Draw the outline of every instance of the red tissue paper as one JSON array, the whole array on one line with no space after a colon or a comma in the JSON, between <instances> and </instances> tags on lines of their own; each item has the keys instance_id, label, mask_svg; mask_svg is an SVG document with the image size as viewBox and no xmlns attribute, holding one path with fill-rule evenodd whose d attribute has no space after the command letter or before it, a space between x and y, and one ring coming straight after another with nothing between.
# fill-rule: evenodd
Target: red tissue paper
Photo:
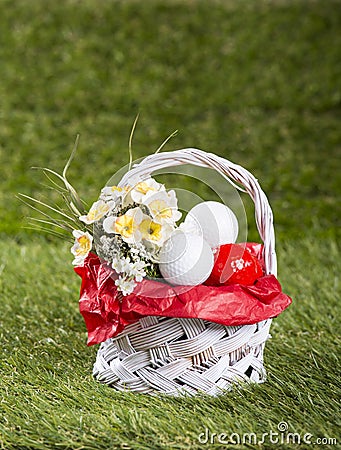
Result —
<instances>
[{"instance_id":1,"label":"red tissue paper","mask_svg":"<svg viewBox=\"0 0 341 450\"><path fill-rule=\"evenodd\" d=\"M90 253L82 266L75 267L75 271L82 279L80 294L80 311L84 318L88 333L88 345L98 344L120 333L127 325L135 322L145 316L158 316L184 318L197 318L214 322L227 326L251 324L275 317L291 304L291 298L283 293L280 284L274 275L265 275L258 278L253 285L234 284L225 286L212 286L200 285L191 287L177 286L171 286L161 281L146 279L137 284L132 294L124 296L117 290L115 283L117 276L111 268L102 263L95 254ZM247 247L256 258L262 263L261 256L262 244L246 243Z\"/></svg>"}]
</instances>

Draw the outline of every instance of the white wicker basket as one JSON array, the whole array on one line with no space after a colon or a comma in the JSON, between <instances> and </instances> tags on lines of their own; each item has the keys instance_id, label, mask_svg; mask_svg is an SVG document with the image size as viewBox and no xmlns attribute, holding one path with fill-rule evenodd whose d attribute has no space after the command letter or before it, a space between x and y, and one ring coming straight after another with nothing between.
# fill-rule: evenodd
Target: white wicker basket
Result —
<instances>
[{"instance_id":1,"label":"white wicker basket","mask_svg":"<svg viewBox=\"0 0 341 450\"><path fill-rule=\"evenodd\" d=\"M240 381L264 382L266 373L263 364L263 354L265 342L269 337L271 319L251 325L235 326L225 326L199 319L171 318L148 316L127 327L117 336L108 340L100 345L93 371L94 378L120 391L129 390L140 393L175 395L205 393L211 395L217 395L232 387L233 383ZM243 186L254 202L257 228L264 245L264 260L266 274L276 275L277 266L272 212L266 196L253 175L243 168L219 156L196 149L189 148L181 150L150 155L124 175L119 185L124 186L137 176L145 177L160 169L185 164L190 164L214 169L222 175L227 182Z\"/></svg>"}]
</instances>

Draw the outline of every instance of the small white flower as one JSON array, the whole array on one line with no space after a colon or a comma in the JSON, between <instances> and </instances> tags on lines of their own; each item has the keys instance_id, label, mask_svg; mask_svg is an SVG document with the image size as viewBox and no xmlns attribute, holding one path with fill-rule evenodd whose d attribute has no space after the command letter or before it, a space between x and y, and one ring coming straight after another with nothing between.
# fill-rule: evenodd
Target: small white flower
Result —
<instances>
[{"instance_id":1,"label":"small white flower","mask_svg":"<svg viewBox=\"0 0 341 450\"><path fill-rule=\"evenodd\" d=\"M118 255L113 259L112 264L112 268L118 273L125 273L129 274L130 270L130 268L132 264L129 258L127 257L121 257Z\"/></svg>"},{"instance_id":2,"label":"small white flower","mask_svg":"<svg viewBox=\"0 0 341 450\"><path fill-rule=\"evenodd\" d=\"M133 264L130 259L131 258L125 257L127 258L122 258L121 262L122 272L127 273L129 276L131 273L131 271Z\"/></svg>"},{"instance_id":3,"label":"small white flower","mask_svg":"<svg viewBox=\"0 0 341 450\"><path fill-rule=\"evenodd\" d=\"M119 258L115 258L112 263L112 268L117 272L115 273L120 273L122 272L122 268L121 261Z\"/></svg>"},{"instance_id":4,"label":"small white flower","mask_svg":"<svg viewBox=\"0 0 341 450\"><path fill-rule=\"evenodd\" d=\"M110 202L108 203L102 200L98 200L92 205L87 215L80 216L78 219L87 224L91 224L99 220L105 216L110 210L113 206L113 203Z\"/></svg>"},{"instance_id":5,"label":"small white flower","mask_svg":"<svg viewBox=\"0 0 341 450\"><path fill-rule=\"evenodd\" d=\"M121 291L124 296L128 295L132 293L136 285L136 283L132 280L128 280L124 278L120 277L115 281L115 284L120 291Z\"/></svg>"},{"instance_id":6,"label":"small white flower","mask_svg":"<svg viewBox=\"0 0 341 450\"><path fill-rule=\"evenodd\" d=\"M83 232L79 230L74 230L73 235L75 238L75 242L71 250L72 254L76 257L75 258L72 263L74 265L81 265L90 252L92 247L93 237L87 232Z\"/></svg>"},{"instance_id":7,"label":"small white flower","mask_svg":"<svg viewBox=\"0 0 341 450\"><path fill-rule=\"evenodd\" d=\"M146 263L140 260L135 262L130 266L130 273L129 271L130 276L133 276L138 282L142 281L143 277L147 276L146 275L145 269L146 265Z\"/></svg>"}]
</instances>

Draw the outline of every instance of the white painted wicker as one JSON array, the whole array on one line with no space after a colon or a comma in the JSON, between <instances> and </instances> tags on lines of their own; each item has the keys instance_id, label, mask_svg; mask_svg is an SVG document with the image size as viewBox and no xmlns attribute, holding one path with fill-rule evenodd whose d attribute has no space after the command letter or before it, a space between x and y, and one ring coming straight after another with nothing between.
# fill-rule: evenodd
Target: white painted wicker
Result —
<instances>
[{"instance_id":1,"label":"white painted wicker","mask_svg":"<svg viewBox=\"0 0 341 450\"><path fill-rule=\"evenodd\" d=\"M269 336L271 319L253 325L233 326L225 326L198 319L167 318L148 316L127 327L117 336L108 340L100 345L93 371L94 378L120 391L129 390L139 393L175 395L205 393L211 395L218 395L231 388L235 382L246 381L260 383L265 381L265 370L263 364L263 352L265 343ZM223 176L225 180L238 188L242 185L254 202L257 228L264 245L265 274L276 274L277 269L272 211L265 195L255 177L242 167L216 155L191 148L171 152L157 153L147 157L123 176L120 185L125 185L138 176L143 178L163 168L185 164L190 164L214 169Z\"/></svg>"}]
</instances>

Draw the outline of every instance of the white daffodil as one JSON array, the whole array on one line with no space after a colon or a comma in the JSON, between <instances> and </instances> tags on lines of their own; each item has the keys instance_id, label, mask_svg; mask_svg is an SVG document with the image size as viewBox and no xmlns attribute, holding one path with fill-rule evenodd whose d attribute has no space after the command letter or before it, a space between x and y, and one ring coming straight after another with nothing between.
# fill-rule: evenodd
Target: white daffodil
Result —
<instances>
[{"instance_id":1,"label":"white daffodil","mask_svg":"<svg viewBox=\"0 0 341 450\"><path fill-rule=\"evenodd\" d=\"M149 194L151 193L155 193L160 191L165 190L165 187L152 178L148 178L145 180L136 182L132 187L130 193L131 199L132 197L133 202L138 203L142 203L144 198Z\"/></svg>"},{"instance_id":2,"label":"white daffodil","mask_svg":"<svg viewBox=\"0 0 341 450\"><path fill-rule=\"evenodd\" d=\"M136 207L138 208L133 208L127 211L124 215L116 217L117 216L110 216L105 219L103 223L103 228L107 234L113 233L121 235L124 242L129 243L140 242L141 238L141 234L139 230L139 225L143 217L143 214L140 208Z\"/></svg>"},{"instance_id":3,"label":"white daffodil","mask_svg":"<svg viewBox=\"0 0 341 450\"><path fill-rule=\"evenodd\" d=\"M88 232L84 232L79 230L74 230L73 235L75 238L75 242L71 250L72 254L76 257L71 264L77 265L81 265L90 252L92 247L93 237Z\"/></svg>"},{"instance_id":4,"label":"white daffodil","mask_svg":"<svg viewBox=\"0 0 341 450\"><path fill-rule=\"evenodd\" d=\"M113 204L109 202L108 203L102 200L98 200L92 205L87 215L80 216L78 219L87 224L91 224L99 220L105 216L110 210L113 206Z\"/></svg>"},{"instance_id":5,"label":"white daffodil","mask_svg":"<svg viewBox=\"0 0 341 450\"><path fill-rule=\"evenodd\" d=\"M145 199L143 200L143 204L147 206L152 216L155 221L160 223L167 222L173 224L180 219L182 214L178 211L176 194L174 190L172 190L167 192L163 191L158 192L152 195L147 195Z\"/></svg>"},{"instance_id":6,"label":"white daffodil","mask_svg":"<svg viewBox=\"0 0 341 450\"><path fill-rule=\"evenodd\" d=\"M130 187L129 186L121 187L113 185L114 186L105 186L101 191L100 199L117 201L119 199L124 197L130 189Z\"/></svg>"},{"instance_id":7,"label":"white daffodil","mask_svg":"<svg viewBox=\"0 0 341 450\"><path fill-rule=\"evenodd\" d=\"M154 221L150 216L144 215L139 226L139 230L141 234L142 239L151 243L155 244L160 247L168 238L173 231L174 227L166 222L161 223Z\"/></svg>"}]
</instances>

